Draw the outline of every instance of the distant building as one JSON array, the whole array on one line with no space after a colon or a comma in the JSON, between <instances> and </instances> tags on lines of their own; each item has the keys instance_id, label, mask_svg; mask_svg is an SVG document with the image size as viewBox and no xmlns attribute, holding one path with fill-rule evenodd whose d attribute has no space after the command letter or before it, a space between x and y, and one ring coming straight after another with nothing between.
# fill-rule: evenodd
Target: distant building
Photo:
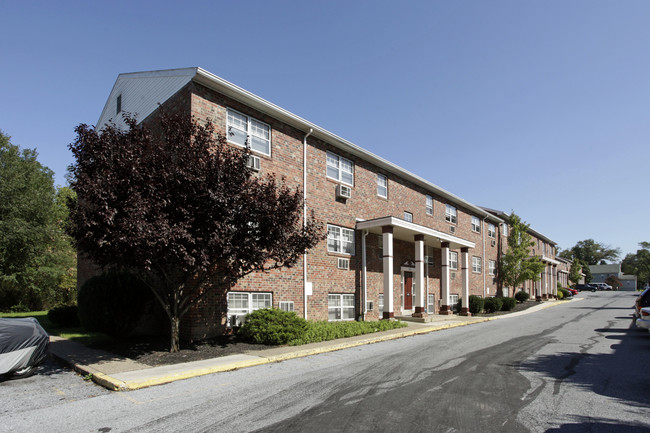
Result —
<instances>
[{"instance_id":1,"label":"distant building","mask_svg":"<svg viewBox=\"0 0 650 433\"><path fill-rule=\"evenodd\" d=\"M637 287L637 277L634 275L626 275L622 273L620 263L616 264L594 265L589 266L592 276L592 282L606 282L607 277L614 276L623 284L620 290L627 291L635 291Z\"/></svg>"}]
</instances>

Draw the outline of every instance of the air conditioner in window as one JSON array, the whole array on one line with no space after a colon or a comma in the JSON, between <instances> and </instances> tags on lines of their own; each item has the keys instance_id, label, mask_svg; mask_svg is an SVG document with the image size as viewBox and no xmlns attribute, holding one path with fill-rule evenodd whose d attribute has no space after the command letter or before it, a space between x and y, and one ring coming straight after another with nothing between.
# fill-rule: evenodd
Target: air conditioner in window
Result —
<instances>
[{"instance_id":1,"label":"air conditioner in window","mask_svg":"<svg viewBox=\"0 0 650 433\"><path fill-rule=\"evenodd\" d=\"M253 170L254 171L259 171L260 169L260 159L258 156L250 155L249 156L247 163L247 167Z\"/></svg>"},{"instance_id":2,"label":"air conditioner in window","mask_svg":"<svg viewBox=\"0 0 650 433\"><path fill-rule=\"evenodd\" d=\"M374 302L372 301L367 301L366 306L366 310L369 311L373 311L374 309Z\"/></svg>"},{"instance_id":3,"label":"air conditioner in window","mask_svg":"<svg viewBox=\"0 0 650 433\"><path fill-rule=\"evenodd\" d=\"M245 315L241 315L233 314L235 315L230 315L228 318L228 326L231 327L241 327L244 322L245 318Z\"/></svg>"},{"instance_id":4,"label":"air conditioner in window","mask_svg":"<svg viewBox=\"0 0 650 433\"><path fill-rule=\"evenodd\" d=\"M494 240L491 241L491 245L493 248L496 244L496 241Z\"/></svg>"},{"instance_id":5,"label":"air conditioner in window","mask_svg":"<svg viewBox=\"0 0 650 433\"><path fill-rule=\"evenodd\" d=\"M450 229L450 233L455 233L456 229L456 227L454 226L450 226L449 231Z\"/></svg>"},{"instance_id":6,"label":"air conditioner in window","mask_svg":"<svg viewBox=\"0 0 650 433\"><path fill-rule=\"evenodd\" d=\"M351 188L347 186L338 184L336 188L336 197L338 198L347 199L351 198Z\"/></svg>"},{"instance_id":7,"label":"air conditioner in window","mask_svg":"<svg viewBox=\"0 0 650 433\"><path fill-rule=\"evenodd\" d=\"M345 269L345 270L349 269L349 259L342 258L338 258L337 263L337 268L340 269Z\"/></svg>"}]
</instances>

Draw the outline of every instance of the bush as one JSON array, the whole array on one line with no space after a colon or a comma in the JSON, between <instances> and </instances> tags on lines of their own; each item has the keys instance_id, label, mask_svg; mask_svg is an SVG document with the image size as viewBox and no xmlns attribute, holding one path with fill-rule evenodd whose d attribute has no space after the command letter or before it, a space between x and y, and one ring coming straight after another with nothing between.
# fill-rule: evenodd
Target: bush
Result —
<instances>
[{"instance_id":1,"label":"bush","mask_svg":"<svg viewBox=\"0 0 650 433\"><path fill-rule=\"evenodd\" d=\"M558 299L568 298L572 295L570 293L567 289L563 288L558 288L558 293L557 291L558 297ZM559 296L562 295L562 297Z\"/></svg>"},{"instance_id":2,"label":"bush","mask_svg":"<svg viewBox=\"0 0 650 433\"><path fill-rule=\"evenodd\" d=\"M379 321L357 322L354 321L336 322L319 321L317 322L308 322L308 326L304 336L298 339L290 341L288 345L298 345L349 337L400 328L408 326L406 323L400 321L383 320Z\"/></svg>"},{"instance_id":3,"label":"bush","mask_svg":"<svg viewBox=\"0 0 650 433\"><path fill-rule=\"evenodd\" d=\"M481 313L484 307L484 300L482 297L475 295L470 295L469 298L469 310L471 314L477 314Z\"/></svg>"},{"instance_id":4,"label":"bush","mask_svg":"<svg viewBox=\"0 0 650 433\"><path fill-rule=\"evenodd\" d=\"M514 296L517 301L522 303L527 301L528 300L530 295L526 292L522 290L518 292Z\"/></svg>"},{"instance_id":5,"label":"bush","mask_svg":"<svg viewBox=\"0 0 650 433\"><path fill-rule=\"evenodd\" d=\"M501 310L502 304L503 303L502 298L493 297L489 297L484 300L484 308L486 313L493 313Z\"/></svg>"},{"instance_id":6,"label":"bush","mask_svg":"<svg viewBox=\"0 0 650 433\"><path fill-rule=\"evenodd\" d=\"M559 290L557 294L558 300L560 300L564 298L564 294L560 291Z\"/></svg>"},{"instance_id":7,"label":"bush","mask_svg":"<svg viewBox=\"0 0 650 433\"><path fill-rule=\"evenodd\" d=\"M289 312L277 309L267 309L255 310L247 316L244 324L238 332L238 336L244 340L257 344L278 345L287 344L289 341L299 339L304 335L307 328L307 321L299 316L294 312Z\"/></svg>"},{"instance_id":8,"label":"bush","mask_svg":"<svg viewBox=\"0 0 650 433\"><path fill-rule=\"evenodd\" d=\"M68 306L62 306L56 307L48 311L47 317L55 326L60 327L76 327L80 325L80 322L78 314L78 307L75 305L70 305Z\"/></svg>"},{"instance_id":9,"label":"bush","mask_svg":"<svg viewBox=\"0 0 650 433\"><path fill-rule=\"evenodd\" d=\"M505 297L501 298L503 303L501 309L501 311L510 311L514 309L516 305L516 299L512 297Z\"/></svg>"},{"instance_id":10,"label":"bush","mask_svg":"<svg viewBox=\"0 0 650 433\"><path fill-rule=\"evenodd\" d=\"M110 271L90 279L79 289L78 302L79 318L83 327L88 331L102 332L114 337L125 336L133 331L144 313L147 302L153 299L153 293L139 278L132 274L124 272Z\"/></svg>"}]
</instances>

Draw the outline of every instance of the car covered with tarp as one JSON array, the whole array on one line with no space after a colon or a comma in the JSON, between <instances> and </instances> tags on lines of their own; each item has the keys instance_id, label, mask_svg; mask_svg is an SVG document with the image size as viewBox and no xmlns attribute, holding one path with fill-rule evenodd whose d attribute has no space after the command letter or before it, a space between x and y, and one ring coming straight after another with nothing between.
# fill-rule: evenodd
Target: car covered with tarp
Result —
<instances>
[{"instance_id":1,"label":"car covered with tarp","mask_svg":"<svg viewBox=\"0 0 650 433\"><path fill-rule=\"evenodd\" d=\"M4 379L30 376L41 363L48 357L49 336L35 318L0 318L0 378Z\"/></svg>"}]
</instances>

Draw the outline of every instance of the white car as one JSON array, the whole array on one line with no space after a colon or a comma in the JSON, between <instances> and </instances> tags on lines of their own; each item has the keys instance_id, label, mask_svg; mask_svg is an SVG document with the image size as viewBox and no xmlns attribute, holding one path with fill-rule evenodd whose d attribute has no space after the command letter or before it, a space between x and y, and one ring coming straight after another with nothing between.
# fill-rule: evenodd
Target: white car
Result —
<instances>
[{"instance_id":1,"label":"white car","mask_svg":"<svg viewBox=\"0 0 650 433\"><path fill-rule=\"evenodd\" d=\"M643 329L647 329L650 333L650 307L643 307L645 308L641 308L639 317L636 320L636 324L637 328Z\"/></svg>"}]
</instances>

